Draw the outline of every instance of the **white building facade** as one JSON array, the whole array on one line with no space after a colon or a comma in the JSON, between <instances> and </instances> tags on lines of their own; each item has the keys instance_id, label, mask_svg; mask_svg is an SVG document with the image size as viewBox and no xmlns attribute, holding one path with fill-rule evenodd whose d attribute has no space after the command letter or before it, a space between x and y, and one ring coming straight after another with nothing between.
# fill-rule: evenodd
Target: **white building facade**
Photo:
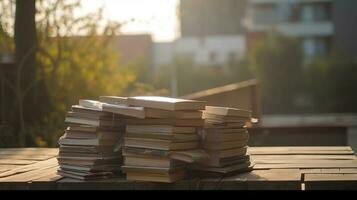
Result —
<instances>
[{"instance_id":1,"label":"white building facade","mask_svg":"<svg viewBox=\"0 0 357 200\"><path fill-rule=\"evenodd\" d=\"M153 43L153 66L158 67L170 64L173 62L176 57L183 57L187 59L191 59L195 64L202 65L223 65L232 60L238 61L243 58L246 50L245 36L241 35L232 35L228 36L209 36L200 38L198 37L187 37L179 38L173 42L159 43Z\"/></svg>"},{"instance_id":2,"label":"white building facade","mask_svg":"<svg viewBox=\"0 0 357 200\"><path fill-rule=\"evenodd\" d=\"M249 0L248 4L246 17L244 23L249 33L265 32L272 29L288 36L299 38L302 46L304 55L306 59L312 58L316 56L326 54L330 49L334 32L334 25L332 20L333 0Z\"/></svg>"}]
</instances>

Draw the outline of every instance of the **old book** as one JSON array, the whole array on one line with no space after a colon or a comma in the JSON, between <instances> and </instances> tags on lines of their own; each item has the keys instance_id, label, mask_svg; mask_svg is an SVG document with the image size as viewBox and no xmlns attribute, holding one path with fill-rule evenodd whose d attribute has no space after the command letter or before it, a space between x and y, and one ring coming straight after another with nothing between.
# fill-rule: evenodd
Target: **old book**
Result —
<instances>
[{"instance_id":1,"label":"old book","mask_svg":"<svg viewBox=\"0 0 357 200\"><path fill-rule=\"evenodd\" d=\"M76 117L72 117L66 116L65 121L66 123L73 124L83 124L97 127L114 128L118 128L123 127L125 126L125 122L122 120L120 120L94 119L80 118Z\"/></svg>"},{"instance_id":2,"label":"old book","mask_svg":"<svg viewBox=\"0 0 357 200\"><path fill-rule=\"evenodd\" d=\"M88 125L76 124L72 124L71 126L67 127L67 129L65 130L75 131L91 133L94 133L102 131L119 132L125 132L125 126L109 128L108 127L102 128L104 127L97 127Z\"/></svg>"},{"instance_id":3,"label":"old book","mask_svg":"<svg viewBox=\"0 0 357 200\"><path fill-rule=\"evenodd\" d=\"M143 119L145 118L145 111L143 107L138 107L125 105L113 104L103 104L103 111L114 113L130 117L133 117Z\"/></svg>"},{"instance_id":4,"label":"old book","mask_svg":"<svg viewBox=\"0 0 357 200\"><path fill-rule=\"evenodd\" d=\"M228 116L235 116L249 118L251 117L251 111L247 110L240 109L227 107L210 106L206 106L205 109L204 113L219 115Z\"/></svg>"},{"instance_id":5,"label":"old book","mask_svg":"<svg viewBox=\"0 0 357 200\"><path fill-rule=\"evenodd\" d=\"M124 118L120 116L115 114L109 113L99 112L99 113L81 112L77 112L69 111L68 113L67 111L66 117L70 117L77 118L86 119L103 120L111 120L116 121L121 120Z\"/></svg>"},{"instance_id":6,"label":"old book","mask_svg":"<svg viewBox=\"0 0 357 200\"><path fill-rule=\"evenodd\" d=\"M125 121L127 125L162 125L181 126L186 127L190 126L194 127L203 126L204 124L204 120L202 119L171 119L168 118L164 119L126 119Z\"/></svg>"},{"instance_id":7,"label":"old book","mask_svg":"<svg viewBox=\"0 0 357 200\"><path fill-rule=\"evenodd\" d=\"M83 113L95 115L102 116L108 116L112 115L112 113L104 112L102 110L86 107L79 105L72 105L71 107L71 111L77 113Z\"/></svg>"},{"instance_id":8,"label":"old book","mask_svg":"<svg viewBox=\"0 0 357 200\"><path fill-rule=\"evenodd\" d=\"M178 127L167 125L127 125L126 128L126 132L135 133L194 133L196 132L196 128L194 127Z\"/></svg>"},{"instance_id":9,"label":"old book","mask_svg":"<svg viewBox=\"0 0 357 200\"><path fill-rule=\"evenodd\" d=\"M79 105L86 108L90 108L94 110L102 111L102 103L98 101L93 100L81 99L79 101Z\"/></svg>"},{"instance_id":10,"label":"old book","mask_svg":"<svg viewBox=\"0 0 357 200\"><path fill-rule=\"evenodd\" d=\"M218 122L214 122L205 120L204 125L204 127L208 129L212 128L216 129L218 128L225 129L242 128L246 126L246 123L242 122L232 122L226 123Z\"/></svg>"},{"instance_id":11,"label":"old book","mask_svg":"<svg viewBox=\"0 0 357 200\"><path fill-rule=\"evenodd\" d=\"M210 142L208 143L217 142L235 141L238 140L247 140L249 139L249 135L247 131L243 131L245 132L233 133L222 133L224 134L217 132L209 132L201 133L201 140L204 142Z\"/></svg>"},{"instance_id":12,"label":"old book","mask_svg":"<svg viewBox=\"0 0 357 200\"><path fill-rule=\"evenodd\" d=\"M133 117L142 119L149 118L167 118L188 119L201 119L202 117L202 112L198 111L171 111L160 109L147 108L135 106L120 105L112 104L103 104L102 109L103 107L103 111L105 111Z\"/></svg>"},{"instance_id":13,"label":"old book","mask_svg":"<svg viewBox=\"0 0 357 200\"><path fill-rule=\"evenodd\" d=\"M247 132L247 129L245 128L228 128L224 129L217 127L219 128L215 127L217 128L205 129L204 133L205 132L207 132L209 134L213 133L214 134L227 134L225 133L231 134L235 133L238 134L242 133L242 134Z\"/></svg>"},{"instance_id":14,"label":"old book","mask_svg":"<svg viewBox=\"0 0 357 200\"><path fill-rule=\"evenodd\" d=\"M197 141L199 140L199 136L196 134L180 134L154 133L133 133L127 132L125 135L126 137L131 138L141 138L156 139L167 140L171 140L177 142L193 141Z\"/></svg>"},{"instance_id":15,"label":"old book","mask_svg":"<svg viewBox=\"0 0 357 200\"><path fill-rule=\"evenodd\" d=\"M170 152L170 154L169 156L171 159L178 160L188 163L200 162L200 161L204 160L209 159L209 154L207 154L204 150L200 149L194 149L196 150L192 150L176 151Z\"/></svg>"},{"instance_id":16,"label":"old book","mask_svg":"<svg viewBox=\"0 0 357 200\"><path fill-rule=\"evenodd\" d=\"M103 165L85 166L81 166L69 165L63 164L59 167L65 171L74 171L91 172L104 172L102 171L113 172L120 171L121 169L120 165Z\"/></svg>"},{"instance_id":17,"label":"old book","mask_svg":"<svg viewBox=\"0 0 357 200\"><path fill-rule=\"evenodd\" d=\"M128 99L127 97L111 96L100 96L99 99L100 102L109 104L122 105L128 105L127 101Z\"/></svg>"},{"instance_id":18,"label":"old book","mask_svg":"<svg viewBox=\"0 0 357 200\"><path fill-rule=\"evenodd\" d=\"M182 169L173 168L169 168L165 167L166 168L160 167L151 167L137 166L133 166L123 165L121 168L123 172L127 172L125 173L132 172L150 173L159 174L169 174L177 171L181 171Z\"/></svg>"},{"instance_id":19,"label":"old book","mask_svg":"<svg viewBox=\"0 0 357 200\"><path fill-rule=\"evenodd\" d=\"M213 150L231 149L236 148L243 147L247 145L248 140L236 140L234 141L216 142L205 142L202 144L204 149Z\"/></svg>"},{"instance_id":20,"label":"old book","mask_svg":"<svg viewBox=\"0 0 357 200\"><path fill-rule=\"evenodd\" d=\"M117 152L115 151L116 147L114 145L112 146L78 146L72 145L74 146L66 145L60 145L60 151L63 152L80 153L96 153L113 152Z\"/></svg>"},{"instance_id":21,"label":"old book","mask_svg":"<svg viewBox=\"0 0 357 200\"><path fill-rule=\"evenodd\" d=\"M58 141L59 144L61 145L65 145L84 146L112 146L116 144L119 140L120 138L102 139L98 138L90 139L81 139L67 138L66 136L62 136Z\"/></svg>"},{"instance_id":22,"label":"old book","mask_svg":"<svg viewBox=\"0 0 357 200\"><path fill-rule=\"evenodd\" d=\"M85 158L79 159L79 157L70 157L62 158L58 157L57 159L59 164L61 165L63 164L68 165L85 166L102 165L106 165L119 164L122 162L122 158L103 159L89 159Z\"/></svg>"},{"instance_id":23,"label":"old book","mask_svg":"<svg viewBox=\"0 0 357 200\"><path fill-rule=\"evenodd\" d=\"M132 147L128 147L124 146L122 151L123 153L123 155L134 154L149 156L155 156L164 157L168 157L170 153L171 152L164 150L150 149L144 148Z\"/></svg>"},{"instance_id":24,"label":"old book","mask_svg":"<svg viewBox=\"0 0 357 200\"><path fill-rule=\"evenodd\" d=\"M149 108L153 108L167 110L173 110L171 111L180 110L204 110L205 108L206 102L193 100L189 100L173 98L166 97L152 96L139 96L135 97L129 97L128 100L128 104L135 106L140 106Z\"/></svg>"},{"instance_id":25,"label":"old book","mask_svg":"<svg viewBox=\"0 0 357 200\"><path fill-rule=\"evenodd\" d=\"M182 162L181 161L173 160L168 158L156 157L152 156L148 156L134 155L129 154L124 156L124 164L128 166L138 166L151 167L170 168L179 168L184 166Z\"/></svg>"},{"instance_id":26,"label":"old book","mask_svg":"<svg viewBox=\"0 0 357 200\"><path fill-rule=\"evenodd\" d=\"M57 174L62 176L76 179L83 180L88 180L105 179L110 178L114 176L115 175L111 172L102 172L90 173L76 172L60 169L58 169Z\"/></svg>"},{"instance_id":27,"label":"old book","mask_svg":"<svg viewBox=\"0 0 357 200\"><path fill-rule=\"evenodd\" d=\"M246 155L247 151L247 146L242 147L229 149L216 150L212 150L206 149L206 151L210 156L211 157L215 157L219 159L222 158L232 157L237 156L241 156Z\"/></svg>"},{"instance_id":28,"label":"old book","mask_svg":"<svg viewBox=\"0 0 357 200\"><path fill-rule=\"evenodd\" d=\"M60 148L58 156L61 157L91 157L96 158L111 157L115 157L122 154L120 153L122 152L109 152L91 153L87 153L75 152L71 152L61 151L61 149Z\"/></svg>"},{"instance_id":29,"label":"old book","mask_svg":"<svg viewBox=\"0 0 357 200\"><path fill-rule=\"evenodd\" d=\"M173 142L169 140L148 139L144 138L129 138L125 137L124 144L127 147L134 147L145 148L163 150L176 150L193 149L198 147L198 143L197 141L191 142Z\"/></svg>"},{"instance_id":30,"label":"old book","mask_svg":"<svg viewBox=\"0 0 357 200\"><path fill-rule=\"evenodd\" d=\"M230 165L239 164L237 163L242 163L246 162L250 160L250 156L248 155L243 155L241 156L236 156L224 158L220 158L218 157L212 156L208 159L206 159L202 160L198 163L203 166L214 167L224 167Z\"/></svg>"},{"instance_id":31,"label":"old book","mask_svg":"<svg viewBox=\"0 0 357 200\"><path fill-rule=\"evenodd\" d=\"M124 132L116 132L106 131L90 132L78 131L74 131L69 129L67 130L66 130L64 135L62 135L66 138L79 139L102 139L104 140L109 139L117 139L123 136L124 134Z\"/></svg>"},{"instance_id":32,"label":"old book","mask_svg":"<svg viewBox=\"0 0 357 200\"><path fill-rule=\"evenodd\" d=\"M232 123L237 122L237 123L241 122L245 123L250 121L250 118L237 117L233 116L223 116L211 114L204 113L202 117L207 121L217 122L218 123L222 123L226 122L227 123L231 122Z\"/></svg>"},{"instance_id":33,"label":"old book","mask_svg":"<svg viewBox=\"0 0 357 200\"><path fill-rule=\"evenodd\" d=\"M126 172L127 180L145 181L156 182L172 183L184 178L185 176L185 171L183 170L181 171L177 171L170 173L165 174L159 173L138 172Z\"/></svg>"}]
</instances>

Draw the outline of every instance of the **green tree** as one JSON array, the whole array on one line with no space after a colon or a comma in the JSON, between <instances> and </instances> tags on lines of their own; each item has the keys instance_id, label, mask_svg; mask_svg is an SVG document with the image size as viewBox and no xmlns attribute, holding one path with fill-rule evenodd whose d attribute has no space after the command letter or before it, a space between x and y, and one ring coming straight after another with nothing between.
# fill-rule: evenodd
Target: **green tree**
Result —
<instances>
[{"instance_id":1,"label":"green tree","mask_svg":"<svg viewBox=\"0 0 357 200\"><path fill-rule=\"evenodd\" d=\"M336 113L346 113L357 112L357 106L355 102L357 101L357 95L353 92L357 90L357 64L355 60L343 53L337 52L332 52L331 54L319 58L305 66L304 70L306 89L307 94L313 102L309 110L313 112L325 113L329 112Z\"/></svg>"},{"instance_id":2,"label":"green tree","mask_svg":"<svg viewBox=\"0 0 357 200\"><path fill-rule=\"evenodd\" d=\"M302 58L301 49L298 41L275 33L269 33L266 37L256 42L248 56L248 62L254 74L258 79L261 86L263 110L264 114L281 113L289 113L300 112L296 105L296 100L302 92Z\"/></svg>"}]
</instances>

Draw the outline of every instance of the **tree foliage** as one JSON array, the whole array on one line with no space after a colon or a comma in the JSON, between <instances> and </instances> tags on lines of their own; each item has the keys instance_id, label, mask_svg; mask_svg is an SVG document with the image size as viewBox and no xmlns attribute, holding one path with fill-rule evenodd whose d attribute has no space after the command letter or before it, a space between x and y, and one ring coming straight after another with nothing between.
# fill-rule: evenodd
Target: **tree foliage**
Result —
<instances>
[{"instance_id":1,"label":"tree foliage","mask_svg":"<svg viewBox=\"0 0 357 200\"><path fill-rule=\"evenodd\" d=\"M82 16L77 16L75 11L81 7L79 0L74 1L52 0L38 0L36 3L36 27L38 39L36 58L36 70L35 72L37 92L32 92L30 95L36 97L38 104L33 113L25 112L26 116L33 116L38 115L39 117L27 121L26 128L27 146L56 146L58 138L62 133L65 127L64 118L71 105L76 104L80 98L90 98L95 99L101 95L126 95L130 90L133 94L136 89L144 94L149 90L153 91L156 89L139 83L135 74L135 68L121 64L119 54L112 45L113 38L120 33L120 25L103 19L102 10ZM11 135L17 132L16 125L18 120L18 116L14 115L8 124L0 126L4 129ZM9 137L1 146L14 146L13 138ZM11 38L11 34L8 29L5 33Z\"/></svg>"},{"instance_id":2,"label":"tree foliage","mask_svg":"<svg viewBox=\"0 0 357 200\"><path fill-rule=\"evenodd\" d=\"M270 33L264 38L256 43L249 55L249 64L254 74L258 79L260 83L262 92L263 111L265 114L278 113L291 113L298 112L298 108L295 106L296 100L301 92L302 84L302 58L301 49L298 41L275 33Z\"/></svg>"}]
</instances>

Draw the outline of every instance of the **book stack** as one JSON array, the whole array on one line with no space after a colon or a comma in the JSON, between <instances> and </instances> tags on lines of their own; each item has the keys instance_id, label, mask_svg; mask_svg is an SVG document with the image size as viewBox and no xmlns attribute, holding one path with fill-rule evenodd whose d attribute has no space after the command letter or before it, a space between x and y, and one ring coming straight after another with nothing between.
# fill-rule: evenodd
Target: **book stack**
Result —
<instances>
[{"instance_id":1,"label":"book stack","mask_svg":"<svg viewBox=\"0 0 357 200\"><path fill-rule=\"evenodd\" d=\"M236 172L250 171L252 167L249 155L247 155L247 146L249 135L244 125L251 120L251 111L232 108L211 106L207 106L202 116L205 120L205 127L200 132L201 146L209 155L209 159L206 159L196 164L194 168L206 174L219 175L230 174Z\"/></svg>"},{"instance_id":2,"label":"book stack","mask_svg":"<svg viewBox=\"0 0 357 200\"><path fill-rule=\"evenodd\" d=\"M84 180L99 179L111 177L120 171L122 163L121 146L125 129L124 116L118 115L103 111L99 102L88 100L80 100L78 105L73 105L71 109L67 114L65 120L69 125L65 131L64 135L60 138L58 142L60 146L58 158L59 166L57 173L62 176L67 177Z\"/></svg>"},{"instance_id":3,"label":"book stack","mask_svg":"<svg viewBox=\"0 0 357 200\"><path fill-rule=\"evenodd\" d=\"M126 174L128 180L133 180L159 182L173 182L183 178L186 173L186 162L192 162L201 157L205 153L198 150L199 142L199 138L197 134L196 128L204 126L204 121L202 118L202 111L205 107L205 102L162 97L144 96L130 97L124 101L119 97L101 97L100 101L107 104L103 104L103 109L111 109L111 111L116 113L134 117L126 120L126 129L123 152L124 162L122 169Z\"/></svg>"}]
</instances>

